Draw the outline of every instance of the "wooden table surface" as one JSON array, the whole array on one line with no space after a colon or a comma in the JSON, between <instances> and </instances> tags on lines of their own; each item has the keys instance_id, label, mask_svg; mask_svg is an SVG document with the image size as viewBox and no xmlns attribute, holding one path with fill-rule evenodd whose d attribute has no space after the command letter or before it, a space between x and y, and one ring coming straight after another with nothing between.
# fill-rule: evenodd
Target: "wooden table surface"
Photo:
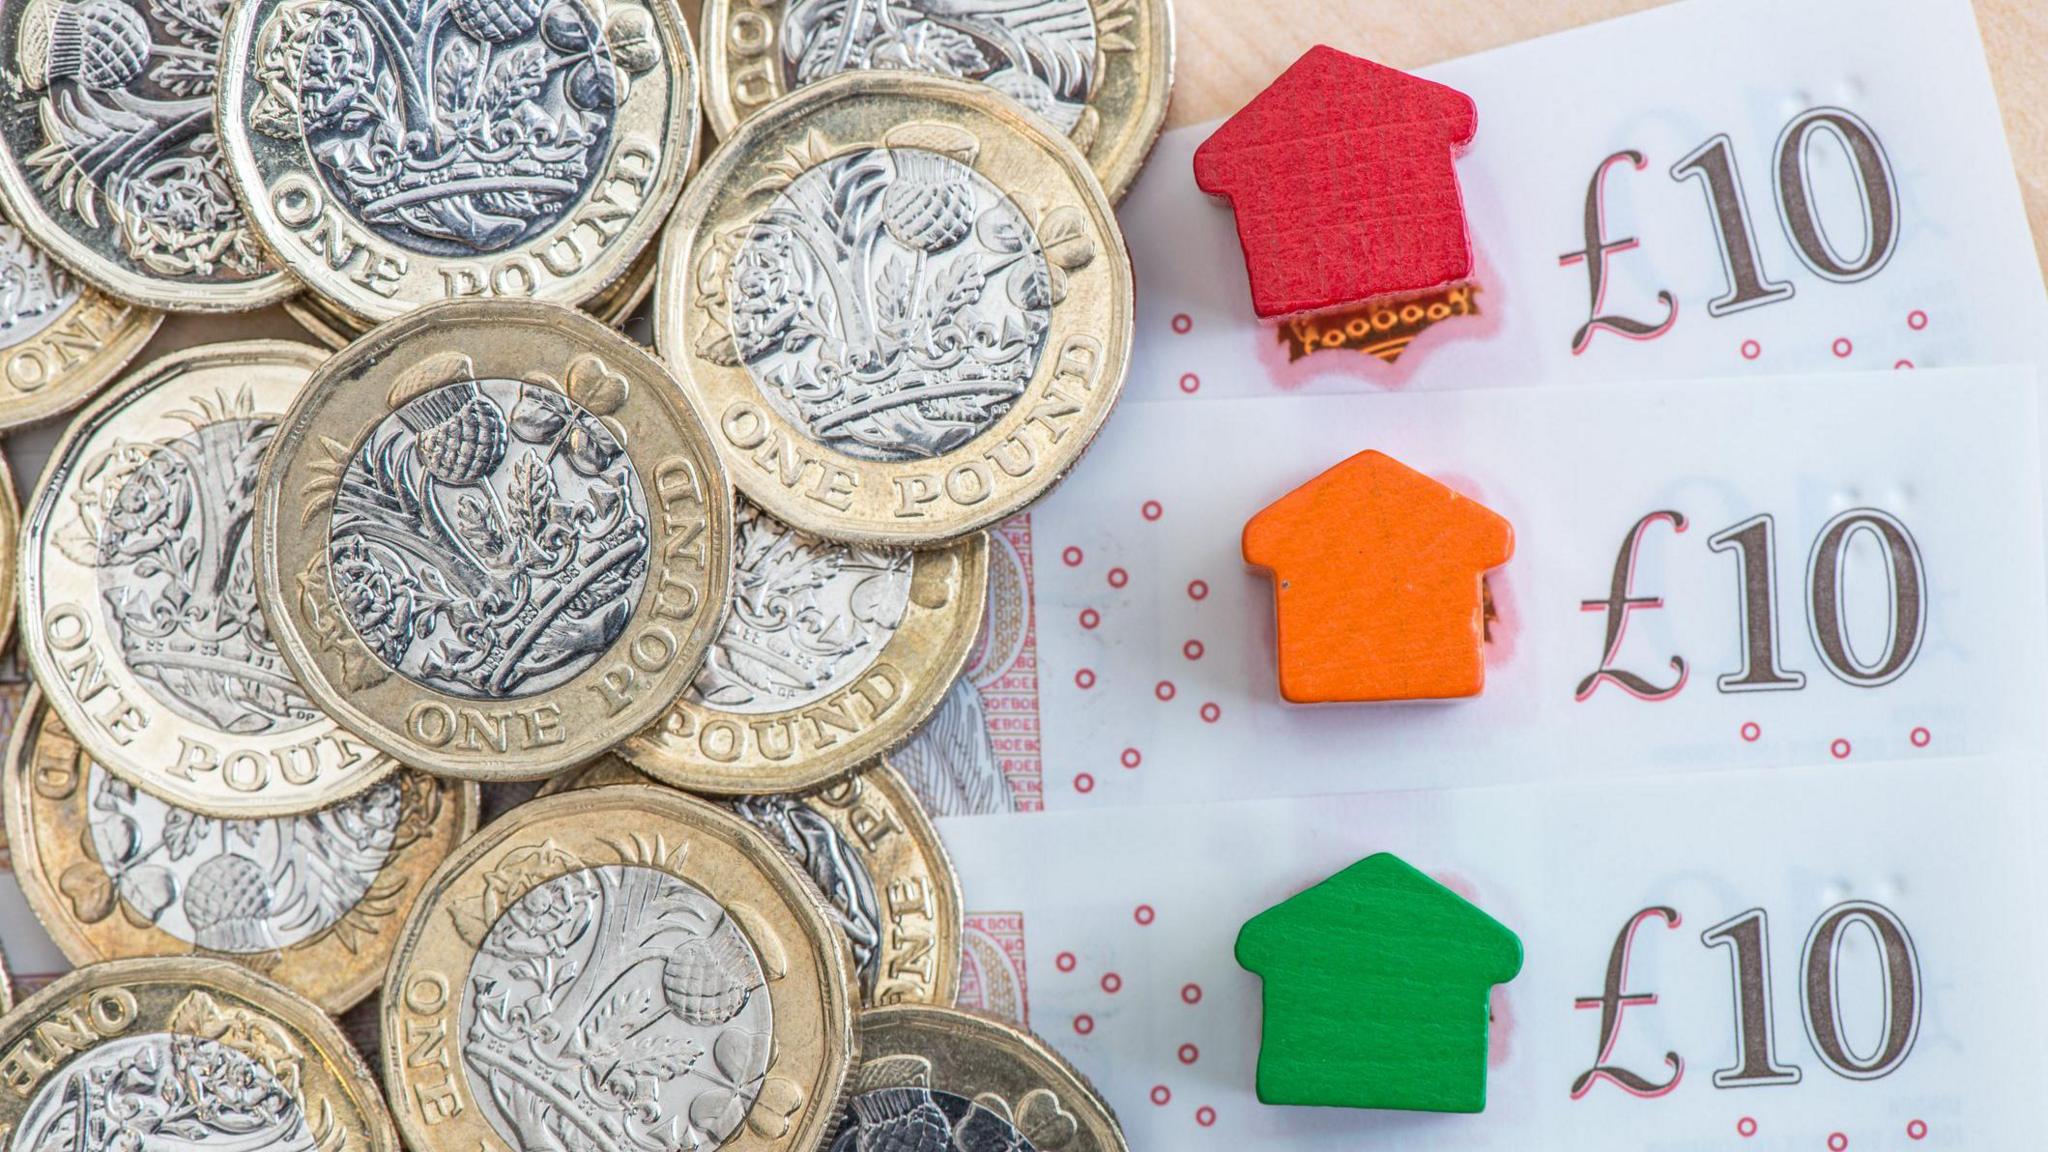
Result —
<instances>
[{"instance_id":1,"label":"wooden table surface","mask_svg":"<svg viewBox=\"0 0 2048 1152\"><path fill-rule=\"evenodd\" d=\"M1397 67L1411 69L1660 5L1658 0L1339 0L1175 0L1178 56L1169 127L1207 121L1233 113L1306 49L1320 42ZM2034 234L2037 253L2048 267L2048 77L2048 5L2038 0L1975 0L1976 11Z\"/></svg>"}]
</instances>

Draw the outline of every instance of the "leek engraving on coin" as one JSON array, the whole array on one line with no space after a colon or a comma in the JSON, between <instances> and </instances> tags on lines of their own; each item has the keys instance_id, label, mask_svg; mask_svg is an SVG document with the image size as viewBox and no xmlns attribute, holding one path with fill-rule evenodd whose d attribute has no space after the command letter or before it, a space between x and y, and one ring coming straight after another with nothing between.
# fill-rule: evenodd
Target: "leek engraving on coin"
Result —
<instances>
[{"instance_id":1,"label":"leek engraving on coin","mask_svg":"<svg viewBox=\"0 0 2048 1152\"><path fill-rule=\"evenodd\" d=\"M1006 1116L975 1101L949 1092L914 1086L881 1088L854 1096L848 1104L848 1115L829 1152L869 1152L883 1148L893 1152L1033 1152L1034 1146Z\"/></svg>"},{"instance_id":2,"label":"leek engraving on coin","mask_svg":"<svg viewBox=\"0 0 2048 1152\"><path fill-rule=\"evenodd\" d=\"M1072 132L1099 83L1097 23L1089 0L803 0L791 0L781 29L780 48L786 86L791 89L853 69L902 69L979 81L1005 93L1062 133Z\"/></svg>"},{"instance_id":3,"label":"leek engraving on coin","mask_svg":"<svg viewBox=\"0 0 2048 1152\"><path fill-rule=\"evenodd\" d=\"M258 466L275 432L275 420L253 414L254 400L246 390L234 397L196 398L193 409L176 414L192 429L187 435L160 441L119 441L84 463L73 499L76 521L57 537L78 562L94 568L105 619L126 663L156 700L188 720L228 734L257 735L292 731L320 718L283 662L256 601L249 531Z\"/></svg>"},{"instance_id":4,"label":"leek engraving on coin","mask_svg":"<svg viewBox=\"0 0 2048 1152\"><path fill-rule=\"evenodd\" d=\"M708 326L699 351L716 362L744 364L775 410L822 443L861 460L900 461L939 457L972 440L1005 414L1029 384L1045 350L1052 310L1064 295L1064 275L1017 204L961 158L925 148L899 146L863 149L811 162L796 155L774 166L789 181L739 238L726 275L727 315ZM727 258L720 245L706 252L712 260Z\"/></svg>"},{"instance_id":5,"label":"leek engraving on coin","mask_svg":"<svg viewBox=\"0 0 2048 1152\"><path fill-rule=\"evenodd\" d=\"M912 554L906 550L844 545L791 529L744 502L737 507L732 610L689 693L699 703L740 714L762 714L810 705L831 695L864 673L901 625L910 598Z\"/></svg>"},{"instance_id":6,"label":"leek engraving on coin","mask_svg":"<svg viewBox=\"0 0 2048 1152\"><path fill-rule=\"evenodd\" d=\"M523 244L550 228L589 188L606 155L615 112L633 81L661 63L663 47L650 15L635 7L608 14L602 0L298 0L277 10L260 33L256 76L265 89L250 115L254 130L288 141L304 136L324 186L381 236L411 250L448 257L498 252Z\"/></svg>"},{"instance_id":7,"label":"leek engraving on coin","mask_svg":"<svg viewBox=\"0 0 2048 1152\"><path fill-rule=\"evenodd\" d=\"M103 1042L40 1085L8 1147L21 1152L73 1152L84 1149L205 1149L209 1152L313 1152L321 1146L308 1127L298 1097L262 1062L220 1040L171 1032L152 1032Z\"/></svg>"},{"instance_id":8,"label":"leek engraving on coin","mask_svg":"<svg viewBox=\"0 0 2048 1152\"><path fill-rule=\"evenodd\" d=\"M110 228L120 249L132 263L159 276L249 280L270 272L220 166L213 116L216 59L227 5L224 0L29 0L19 30L15 61L23 84L37 95L42 144L23 163L47 203L95 232Z\"/></svg>"},{"instance_id":9,"label":"leek engraving on coin","mask_svg":"<svg viewBox=\"0 0 2048 1152\"><path fill-rule=\"evenodd\" d=\"M864 999L871 997L879 977L882 918L872 878L855 849L825 817L786 794L738 799L730 805L735 813L769 836L810 878L831 903L837 920L851 944L856 976Z\"/></svg>"},{"instance_id":10,"label":"leek engraving on coin","mask_svg":"<svg viewBox=\"0 0 2048 1152\"><path fill-rule=\"evenodd\" d=\"M334 597L376 659L415 683L469 699L505 699L542 692L571 680L598 659L621 634L643 589L651 553L648 507L640 478L625 450L626 430L611 416L625 401L628 383L593 355L574 363L565 388L539 376L527 381L465 379L440 386L401 405L373 429L347 464L337 487L328 550Z\"/></svg>"},{"instance_id":11,"label":"leek engraving on coin","mask_svg":"<svg viewBox=\"0 0 2048 1152\"><path fill-rule=\"evenodd\" d=\"M119 909L132 921L149 924L203 950L247 956L286 949L333 929L350 943L390 910L398 890L371 891L392 852L420 834L418 827L400 834L405 799L398 779L388 777L354 799L308 814L271 819L221 820L176 808L93 766L89 770L91 839L98 864L84 860L68 868L58 883L82 922L96 923ZM439 792L428 783L415 798L436 805ZM432 812L410 818L419 827L432 824Z\"/></svg>"},{"instance_id":12,"label":"leek engraving on coin","mask_svg":"<svg viewBox=\"0 0 2048 1152\"><path fill-rule=\"evenodd\" d=\"M735 1131L759 1094L771 1060L771 1006L759 957L723 907L702 889L657 869L637 864L577 868L534 887L503 911L480 938L461 1000L462 1059L472 1093L497 1133L519 1152L552 1152L567 1148L624 1148L644 1152L692 1152L721 1145ZM551 843L522 853L567 855ZM518 870L521 852L505 861Z\"/></svg>"},{"instance_id":13,"label":"leek engraving on coin","mask_svg":"<svg viewBox=\"0 0 2048 1152\"><path fill-rule=\"evenodd\" d=\"M46 329L80 296L77 282L14 226L0 222L0 349L27 341Z\"/></svg>"}]
</instances>

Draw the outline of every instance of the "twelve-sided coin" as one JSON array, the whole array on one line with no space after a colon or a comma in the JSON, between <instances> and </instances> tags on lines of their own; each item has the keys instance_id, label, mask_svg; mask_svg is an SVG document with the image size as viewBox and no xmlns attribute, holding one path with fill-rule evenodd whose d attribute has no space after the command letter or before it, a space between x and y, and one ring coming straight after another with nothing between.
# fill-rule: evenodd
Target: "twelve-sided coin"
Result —
<instances>
[{"instance_id":1,"label":"twelve-sided coin","mask_svg":"<svg viewBox=\"0 0 2048 1152\"><path fill-rule=\"evenodd\" d=\"M655 359L593 318L560 306L508 301L442 304L384 326L329 360L281 423L256 495L257 591L285 656L317 702L363 738L406 763L440 773L499 780L539 778L593 757L660 716L686 689L725 612L734 516L727 478L694 406Z\"/></svg>"},{"instance_id":2,"label":"twelve-sided coin","mask_svg":"<svg viewBox=\"0 0 2048 1152\"><path fill-rule=\"evenodd\" d=\"M822 898L766 837L730 814L666 788L622 785L536 799L481 831L437 872L408 921L382 995L383 1066L398 1124L412 1148L488 1152L535 1149L535 1134L553 1133L553 1147L726 1149L736 1152L811 1152L830 1125L855 1052L847 945Z\"/></svg>"},{"instance_id":3,"label":"twelve-sided coin","mask_svg":"<svg viewBox=\"0 0 2048 1152\"><path fill-rule=\"evenodd\" d=\"M957 875L934 826L902 779L879 760L832 786L803 793L745 797L727 802L727 807L771 838L831 902L836 921L851 945L855 976L863 1005L903 1003L953 1004L957 996L962 958L962 910ZM624 760L611 755L550 780L540 795L626 783L648 784L648 778Z\"/></svg>"},{"instance_id":4,"label":"twelve-sided coin","mask_svg":"<svg viewBox=\"0 0 2048 1152\"><path fill-rule=\"evenodd\" d=\"M827 0L706 0L703 16L708 114L714 134L728 137L740 122L791 90L855 69L915 71L981 82L1020 103L1053 131L1066 135L1086 154L1113 200L1120 198L1136 176L1164 123L1172 79L1173 48L1171 0L879 0L872 4Z\"/></svg>"},{"instance_id":5,"label":"twelve-sided coin","mask_svg":"<svg viewBox=\"0 0 2048 1152\"><path fill-rule=\"evenodd\" d=\"M665 237L655 312L658 346L717 422L717 441L742 492L780 521L820 535L867 543L917 547L950 540L1008 516L1047 492L1077 460L1107 416L1127 373L1133 322L1132 269L1108 200L1081 155L985 86L902 73L848 73L802 89L744 124L692 185Z\"/></svg>"},{"instance_id":6,"label":"twelve-sided coin","mask_svg":"<svg viewBox=\"0 0 2048 1152\"><path fill-rule=\"evenodd\" d=\"M351 799L313 813L256 820L219 820L170 805L102 770L85 753L33 688L22 706L0 781L15 875L38 918L74 964L137 956L217 955L264 973L336 1013L344 1010L381 984L394 939L426 876L477 826L477 786L402 769Z\"/></svg>"},{"instance_id":7,"label":"twelve-sided coin","mask_svg":"<svg viewBox=\"0 0 2048 1152\"><path fill-rule=\"evenodd\" d=\"M690 166L698 124L696 61L677 0L254 0L229 11L225 36L232 63L222 71L223 150L237 186L268 246L313 290L361 321L386 321L424 304L455 298L531 298L575 306L590 301L623 276L666 219Z\"/></svg>"},{"instance_id":8,"label":"twelve-sided coin","mask_svg":"<svg viewBox=\"0 0 2048 1152\"><path fill-rule=\"evenodd\" d=\"M57 979L0 1020L0 1080L11 1090L0 1094L0 1126L12 1149L152 1150L177 1147L278 1152L398 1152L398 1138L365 1064L329 1017L297 994L227 961L184 957L120 960L83 968Z\"/></svg>"},{"instance_id":9,"label":"twelve-sided coin","mask_svg":"<svg viewBox=\"0 0 2048 1152\"><path fill-rule=\"evenodd\" d=\"M61 262L103 290L138 305L192 311L229 311L259 307L297 291L297 283L271 263L228 183L214 117L215 62L221 51L222 5L184 0L31 0L0 6L0 192L11 218Z\"/></svg>"},{"instance_id":10,"label":"twelve-sided coin","mask_svg":"<svg viewBox=\"0 0 2048 1152\"><path fill-rule=\"evenodd\" d=\"M172 354L135 371L76 419L51 458L25 517L21 588L24 649L36 678L72 734L106 770L177 805L205 815L251 817L306 812L361 792L394 769L394 762L338 727L304 690L284 661L258 604L250 532L259 463L277 430L278 414L292 404L326 354L301 343L257 342L206 345Z\"/></svg>"}]
</instances>

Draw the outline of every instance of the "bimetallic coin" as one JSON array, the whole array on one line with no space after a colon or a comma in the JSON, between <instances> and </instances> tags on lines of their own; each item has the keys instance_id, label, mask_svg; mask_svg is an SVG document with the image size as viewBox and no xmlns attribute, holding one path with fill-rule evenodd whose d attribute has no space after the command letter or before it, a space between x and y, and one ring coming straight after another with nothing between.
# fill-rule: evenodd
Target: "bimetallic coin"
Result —
<instances>
[{"instance_id":1,"label":"bimetallic coin","mask_svg":"<svg viewBox=\"0 0 2048 1152\"><path fill-rule=\"evenodd\" d=\"M211 816L256 817L308 811L364 791L388 774L396 764L340 727L308 696L283 659L258 604L250 530L259 463L276 434L278 414L292 404L325 354L304 344L264 341L188 348L137 370L77 418L53 454L26 513L21 585L26 656L50 703L95 761L117 776L181 807Z\"/></svg>"},{"instance_id":2,"label":"bimetallic coin","mask_svg":"<svg viewBox=\"0 0 2048 1152\"><path fill-rule=\"evenodd\" d=\"M408 919L382 997L383 1068L400 1129L412 1148L479 1151L627 1147L805 1152L817 1148L831 1122L855 1050L847 946L822 899L767 838L726 812L668 789L623 785L538 799L482 830L442 866Z\"/></svg>"},{"instance_id":3,"label":"bimetallic coin","mask_svg":"<svg viewBox=\"0 0 2048 1152\"><path fill-rule=\"evenodd\" d=\"M916 547L947 541L1011 515L1049 490L1078 458L1108 415L1128 370L1134 291L1129 258L1102 188L1071 144L1042 130L1017 105L976 84L905 74L855 73L805 87L743 125L694 182L665 238L655 314L658 346L717 422L717 441L740 490L779 521L819 535L872 544Z\"/></svg>"},{"instance_id":4,"label":"bimetallic coin","mask_svg":"<svg viewBox=\"0 0 2048 1152\"><path fill-rule=\"evenodd\" d=\"M0 6L0 192L10 216L54 257L100 289L135 304L184 311L234 311L270 304L297 290L296 283L272 264L230 187L214 122L214 87L224 6L190 0L27 0Z\"/></svg>"},{"instance_id":5,"label":"bimetallic coin","mask_svg":"<svg viewBox=\"0 0 2048 1152\"><path fill-rule=\"evenodd\" d=\"M1018 102L1051 131L1068 136L1087 157L1113 200L1120 199L1136 176L1164 123L1172 81L1174 24L1169 0L706 0L703 13L708 113L713 132L723 139L740 123L786 93L851 70L915 71L982 83Z\"/></svg>"},{"instance_id":6,"label":"bimetallic coin","mask_svg":"<svg viewBox=\"0 0 2048 1152\"><path fill-rule=\"evenodd\" d=\"M788 527L742 499L738 507L731 609L693 684L657 725L625 741L623 754L659 780L687 790L725 795L797 792L842 776L899 744L927 717L959 674L979 628L986 587L987 538L978 532L943 548L923 551L843 544Z\"/></svg>"},{"instance_id":7,"label":"bimetallic coin","mask_svg":"<svg viewBox=\"0 0 2048 1152\"><path fill-rule=\"evenodd\" d=\"M131 305L83 284L12 225L0 221L0 432L54 417L82 403L122 369L158 329L163 314Z\"/></svg>"},{"instance_id":8,"label":"bimetallic coin","mask_svg":"<svg viewBox=\"0 0 2048 1152\"><path fill-rule=\"evenodd\" d=\"M398 931L427 874L477 827L477 787L403 769L333 807L302 815L250 820L218 820L161 802L98 767L32 689L22 709L1 783L15 873L36 915L72 962L79 964L132 956L210 954L235 960L340 1013L379 985Z\"/></svg>"},{"instance_id":9,"label":"bimetallic coin","mask_svg":"<svg viewBox=\"0 0 2048 1152\"><path fill-rule=\"evenodd\" d=\"M406 763L439 773L498 780L538 778L587 760L659 718L687 687L725 612L732 545L732 501L725 475L694 405L653 358L591 317L558 306L509 301L441 304L379 329L327 362L282 421L256 492L257 593L289 663L316 702L363 738Z\"/></svg>"},{"instance_id":10,"label":"bimetallic coin","mask_svg":"<svg viewBox=\"0 0 2048 1152\"><path fill-rule=\"evenodd\" d=\"M29 1152L201 1149L233 1152L399 1152L395 1129L363 1062L327 1015L296 994L229 961L193 958L141 958L98 964L70 972L25 1001L0 1024L0 1114L8 1149Z\"/></svg>"},{"instance_id":11,"label":"bimetallic coin","mask_svg":"<svg viewBox=\"0 0 2048 1152\"><path fill-rule=\"evenodd\" d=\"M867 1009L858 1018L862 1063L850 1088L845 1114L828 1152L1022 1152L1033 1149L1063 1152L1129 1152L1121 1128L1108 1105L1069 1064L1034 1036L989 1018L948 1008L908 1005Z\"/></svg>"},{"instance_id":12,"label":"bimetallic coin","mask_svg":"<svg viewBox=\"0 0 2048 1152\"><path fill-rule=\"evenodd\" d=\"M738 798L725 806L770 837L830 901L836 921L851 945L856 982L864 1005L904 1003L953 1004L957 995L962 954L963 918L957 875L933 825L900 777L878 761L827 788L804 793ZM649 784L649 778L624 760L610 755L550 780L541 795L627 783Z\"/></svg>"},{"instance_id":13,"label":"bimetallic coin","mask_svg":"<svg viewBox=\"0 0 2048 1152\"><path fill-rule=\"evenodd\" d=\"M0 654L6 653L16 622L16 602L19 565L20 530L20 510L11 471L4 456L0 454Z\"/></svg>"},{"instance_id":14,"label":"bimetallic coin","mask_svg":"<svg viewBox=\"0 0 2048 1152\"><path fill-rule=\"evenodd\" d=\"M676 0L464 0L410 7L392 0L253 0L229 11L225 36L233 62L222 70L223 148L237 188L270 248L311 289L359 321L380 322L432 302L462 298L530 298L571 305L592 301L622 277L661 227L690 169L698 122L696 60Z\"/></svg>"}]
</instances>

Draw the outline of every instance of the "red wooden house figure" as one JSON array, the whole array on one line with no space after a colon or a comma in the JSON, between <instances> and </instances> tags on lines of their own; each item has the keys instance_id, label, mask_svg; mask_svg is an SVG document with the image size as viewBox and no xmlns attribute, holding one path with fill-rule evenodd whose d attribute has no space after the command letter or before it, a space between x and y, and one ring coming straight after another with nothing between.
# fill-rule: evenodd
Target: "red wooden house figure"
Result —
<instances>
[{"instance_id":1,"label":"red wooden house figure","mask_svg":"<svg viewBox=\"0 0 2048 1152\"><path fill-rule=\"evenodd\" d=\"M1197 185L1233 204L1258 316L1275 319L1458 282L1471 276L1472 254L1453 159L1476 135L1477 111L1464 93L1327 47L1313 48L1202 144L1193 158Z\"/></svg>"}]
</instances>

